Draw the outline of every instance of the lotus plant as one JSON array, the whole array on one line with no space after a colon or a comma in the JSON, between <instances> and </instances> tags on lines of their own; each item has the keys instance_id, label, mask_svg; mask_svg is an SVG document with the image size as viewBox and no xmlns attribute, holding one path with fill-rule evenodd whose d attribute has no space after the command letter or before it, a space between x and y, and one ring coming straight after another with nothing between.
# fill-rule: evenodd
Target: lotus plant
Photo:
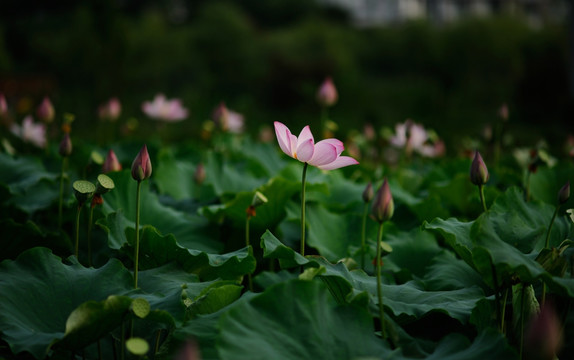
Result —
<instances>
[{"instance_id":1,"label":"lotus plant","mask_svg":"<svg viewBox=\"0 0 574 360\"><path fill-rule=\"evenodd\" d=\"M482 157L478 151L476 150L474 158L471 164L470 175L470 180L474 185L478 186L481 203L484 211L487 211L484 194L484 185L488 182L489 178L489 173L485 163Z\"/></svg>"},{"instance_id":2,"label":"lotus plant","mask_svg":"<svg viewBox=\"0 0 574 360\"><path fill-rule=\"evenodd\" d=\"M60 144L59 149L59 153L62 158L62 162L60 178L60 191L59 196L58 219L58 227L61 228L62 220L63 195L64 189L64 181L66 174L68 163L68 159L72 152L72 144L71 139L69 133L66 132Z\"/></svg>"},{"instance_id":3,"label":"lotus plant","mask_svg":"<svg viewBox=\"0 0 574 360\"><path fill-rule=\"evenodd\" d=\"M260 192L256 191L253 198L251 203L246 210L246 222L245 229L246 247L250 247L250 222L251 218L256 216L256 208L268 202L268 200L266 196ZM250 291L253 291L252 277L250 272L248 275L248 282Z\"/></svg>"},{"instance_id":4,"label":"lotus plant","mask_svg":"<svg viewBox=\"0 0 574 360\"><path fill-rule=\"evenodd\" d=\"M81 211L83 207L87 200L91 198L96 190L96 186L89 181L81 180L76 180L73 184L74 193L78 203L77 209L76 220L76 225L75 248L75 255L77 259L79 256L79 227L80 217Z\"/></svg>"},{"instance_id":5,"label":"lotus plant","mask_svg":"<svg viewBox=\"0 0 574 360\"><path fill-rule=\"evenodd\" d=\"M134 268L134 288L137 288L138 276L139 254L139 233L140 211L140 190L142 181L149 178L152 172L152 166L147 148L145 144L144 145L132 163L131 172L132 178L137 181L136 200L136 222L135 226L136 234L135 248L134 259L135 263Z\"/></svg>"},{"instance_id":6,"label":"lotus plant","mask_svg":"<svg viewBox=\"0 0 574 360\"><path fill-rule=\"evenodd\" d=\"M157 94L152 102L144 102L142 105L142 111L148 116L153 119L165 122L178 122L184 120L188 115L188 111L182 104L180 99L167 100L164 94Z\"/></svg>"},{"instance_id":7,"label":"lotus plant","mask_svg":"<svg viewBox=\"0 0 574 360\"><path fill-rule=\"evenodd\" d=\"M88 223L88 234L87 238L88 248L88 265L91 266L92 264L92 252L91 235L93 223L93 213L95 206L103 204L103 199L102 195L115 188L115 184L111 178L104 174L100 174L97 178L97 184L96 189L92 198Z\"/></svg>"},{"instance_id":8,"label":"lotus plant","mask_svg":"<svg viewBox=\"0 0 574 360\"><path fill-rule=\"evenodd\" d=\"M346 166L358 164L359 162L353 158L348 156L340 156L344 149L344 145L340 140L332 138L322 140L316 143L308 125L304 127L298 137L292 134L290 130L283 124L276 121L274 124L276 136L280 147L283 152L289 156L304 163L302 175L301 208L301 255L304 256L305 244L305 186L307 167L311 165L323 170L331 170L341 168Z\"/></svg>"},{"instance_id":9,"label":"lotus plant","mask_svg":"<svg viewBox=\"0 0 574 360\"><path fill-rule=\"evenodd\" d=\"M381 263L383 244L382 240L383 230L383 224L393 216L394 210L394 203L390 188L387 179L385 178L382 185L377 192L374 198L371 209L371 215L373 219L379 223L377 242L377 253L375 261L377 284L377 293L379 305L380 326L383 339L386 338L382 292L381 271Z\"/></svg>"}]
</instances>

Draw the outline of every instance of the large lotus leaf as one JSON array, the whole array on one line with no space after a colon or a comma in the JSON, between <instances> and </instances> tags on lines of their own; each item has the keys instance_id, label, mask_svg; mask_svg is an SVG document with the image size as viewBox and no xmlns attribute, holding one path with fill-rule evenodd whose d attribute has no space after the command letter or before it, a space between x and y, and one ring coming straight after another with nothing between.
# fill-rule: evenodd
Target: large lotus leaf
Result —
<instances>
[{"instance_id":1,"label":"large lotus leaf","mask_svg":"<svg viewBox=\"0 0 574 360\"><path fill-rule=\"evenodd\" d=\"M140 242L140 269L144 270L162 266L170 263L175 262L186 272L198 275L201 280L210 280L218 278L225 279L236 279L255 270L256 262L251 247L241 249L230 253L222 254L210 254L198 250L188 249L183 247L176 242L174 236L170 234L164 236L160 235L155 227L145 226L142 231ZM128 227L128 239L135 238L134 230Z\"/></svg>"},{"instance_id":2,"label":"large lotus leaf","mask_svg":"<svg viewBox=\"0 0 574 360\"><path fill-rule=\"evenodd\" d=\"M398 183L391 181L390 184L392 194L397 206L403 204L414 214L419 221L423 221L437 217L445 217L449 215L447 209L442 207L440 203L440 198L433 196L429 196L425 198L418 197L410 193L401 187ZM395 218L399 215L397 214Z\"/></svg>"},{"instance_id":3,"label":"large lotus leaf","mask_svg":"<svg viewBox=\"0 0 574 360\"><path fill-rule=\"evenodd\" d=\"M200 188L194 180L194 176L197 166L188 160L183 161L176 159L175 154L170 149L163 149L158 153L157 160L157 166L154 165L153 172L154 181L157 185L158 189L161 194L166 194L177 200L191 199L200 197Z\"/></svg>"},{"instance_id":4,"label":"large lotus leaf","mask_svg":"<svg viewBox=\"0 0 574 360\"><path fill-rule=\"evenodd\" d=\"M244 191L251 191L262 185L267 180L264 178L256 178L247 170L247 161L231 163L225 160L221 154L210 152L207 156L207 160L205 165L206 177L205 183L212 185L217 195L221 196L228 193L236 193Z\"/></svg>"},{"instance_id":5,"label":"large lotus leaf","mask_svg":"<svg viewBox=\"0 0 574 360\"><path fill-rule=\"evenodd\" d=\"M441 312L461 322L466 323L476 303L485 296L483 292L479 287L472 287L447 291L427 291L419 282L410 281L404 284L399 285L383 284L383 303L398 317L405 316L419 318L431 312ZM328 286L337 293L344 289L349 289L348 300L352 299L360 293L365 291L369 293L373 304L378 304L376 276L369 276L361 270L349 271L342 263L330 264L323 259L316 258L312 261L326 268L325 273L319 276L329 278Z\"/></svg>"},{"instance_id":6,"label":"large lotus leaf","mask_svg":"<svg viewBox=\"0 0 574 360\"><path fill-rule=\"evenodd\" d=\"M543 201L549 204L556 205L557 201L558 193L562 186L568 181L572 184L573 181L572 174L574 174L574 167L570 161L566 162L562 161L551 168L545 167L539 167L538 171L530 176L530 192L531 198ZM568 202L562 206L566 209L574 207L574 196L571 196Z\"/></svg>"},{"instance_id":7,"label":"large lotus leaf","mask_svg":"<svg viewBox=\"0 0 574 360\"><path fill-rule=\"evenodd\" d=\"M268 230L261 236L261 247L264 251L263 258L278 259L282 268L289 268L308 263L307 259L289 247L285 245Z\"/></svg>"},{"instance_id":8,"label":"large lotus leaf","mask_svg":"<svg viewBox=\"0 0 574 360\"><path fill-rule=\"evenodd\" d=\"M436 230L444 236L447 242L467 263L478 270L488 284L493 285L492 266L494 265L499 285L503 281L510 281L512 277L518 275L522 281L531 282L542 277L554 291L568 294L574 296L574 282L569 279L563 279L550 276L535 259L544 245L547 228L554 211L552 206L538 202L525 202L521 191L515 188L510 188L505 194L497 198L490 210L472 222L461 222L455 219L442 220L437 218L430 224L426 224L425 228ZM550 238L550 246L557 246L561 241L570 236L571 226L568 220L562 217L556 219Z\"/></svg>"},{"instance_id":9,"label":"large lotus leaf","mask_svg":"<svg viewBox=\"0 0 574 360\"><path fill-rule=\"evenodd\" d=\"M54 181L58 178L58 174L49 172L45 168L38 158L24 157L13 157L4 153L0 153L0 183L6 185L13 197L8 202L12 204L26 212L31 213L47 207L59 197L58 186L54 186Z\"/></svg>"},{"instance_id":10,"label":"large lotus leaf","mask_svg":"<svg viewBox=\"0 0 574 360\"><path fill-rule=\"evenodd\" d=\"M279 177L274 177L266 184L256 189L268 198L268 202L256 208L256 216L251 218L250 223L250 229L254 232L276 227L278 224L286 215L285 207L287 202L299 191L301 186L299 182L290 181ZM246 220L246 209L251 205L255 191L237 193L234 199L223 205L215 205L204 208L202 212L205 215L215 220L223 217L227 217L232 221L235 228L244 228Z\"/></svg>"},{"instance_id":11,"label":"large lotus leaf","mask_svg":"<svg viewBox=\"0 0 574 360\"><path fill-rule=\"evenodd\" d=\"M392 353L381 340L375 337L372 318L365 310L351 306L338 306L332 300L328 291L320 282L293 280L270 287L261 294L234 307L222 315L219 323L220 333L216 346L221 360L242 358L257 359L349 359L371 356L379 358Z\"/></svg>"},{"instance_id":12,"label":"large lotus leaf","mask_svg":"<svg viewBox=\"0 0 574 360\"><path fill-rule=\"evenodd\" d=\"M44 358L52 342L63 337L68 316L78 305L91 300L102 300L113 294L126 294L133 286L133 277L119 261L113 259L99 269L85 268L71 256L71 265L66 265L47 248L33 248L22 253L15 261L7 260L0 263L0 329L3 339L8 343L15 354L26 351L32 354L36 359Z\"/></svg>"},{"instance_id":13,"label":"large lotus leaf","mask_svg":"<svg viewBox=\"0 0 574 360\"><path fill-rule=\"evenodd\" d=\"M508 344L504 337L499 333L494 330L490 329L479 333L472 343L465 337L459 334L451 334L441 340L434 352L429 356L425 360L457 360L461 359L468 360L481 360L485 359L496 360L502 360L517 359L518 357L516 353Z\"/></svg>"},{"instance_id":14,"label":"large lotus leaf","mask_svg":"<svg viewBox=\"0 0 574 360\"><path fill-rule=\"evenodd\" d=\"M270 144L247 142L241 147L241 155L251 162L256 163L263 169L266 176L271 177L277 174L281 171L287 162L285 158L281 156L275 144Z\"/></svg>"},{"instance_id":15,"label":"large lotus leaf","mask_svg":"<svg viewBox=\"0 0 574 360\"><path fill-rule=\"evenodd\" d=\"M187 214L161 204L157 195L150 190L149 181L143 181L141 188L140 225L152 225L165 234L173 234L180 245L188 248L211 252L218 252L223 248L223 244L215 240L217 233L207 220L195 214ZM135 228L135 218L136 210L135 206L137 182L132 179L130 170L118 172L108 174L114 180L115 186L114 190L104 195L103 213L107 216L121 209L129 227Z\"/></svg>"},{"instance_id":16,"label":"large lotus leaf","mask_svg":"<svg viewBox=\"0 0 574 360\"><path fill-rule=\"evenodd\" d=\"M423 279L425 286L428 290L451 290L462 289L474 286L478 286L486 291L488 287L479 273L462 260L458 258L451 252L444 251L433 258L431 263L426 269Z\"/></svg>"},{"instance_id":17,"label":"large lotus leaf","mask_svg":"<svg viewBox=\"0 0 574 360\"><path fill-rule=\"evenodd\" d=\"M25 224L20 224L11 219L0 220L0 227L2 230L2 251L0 254L0 260L9 259L15 259L22 251L38 246L48 247L53 250L56 254L64 256L72 253L73 246L69 238L58 233L44 231L35 223L29 220Z\"/></svg>"}]
</instances>

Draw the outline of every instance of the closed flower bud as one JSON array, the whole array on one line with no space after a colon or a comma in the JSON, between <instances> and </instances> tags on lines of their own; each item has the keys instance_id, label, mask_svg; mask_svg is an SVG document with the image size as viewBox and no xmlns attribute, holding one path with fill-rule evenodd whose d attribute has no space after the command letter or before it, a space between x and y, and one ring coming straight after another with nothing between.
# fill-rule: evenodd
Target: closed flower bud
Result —
<instances>
[{"instance_id":1,"label":"closed flower bud","mask_svg":"<svg viewBox=\"0 0 574 360\"><path fill-rule=\"evenodd\" d=\"M470 172L470 179L473 184L478 186L486 184L489 179L489 173L487 168L479 152L475 151L475 156L472 162Z\"/></svg>"},{"instance_id":2,"label":"closed flower bud","mask_svg":"<svg viewBox=\"0 0 574 360\"><path fill-rule=\"evenodd\" d=\"M206 173L204 165L201 163L199 163L196 168L195 172L194 173L194 180L196 184L200 185L204 182L206 177Z\"/></svg>"},{"instance_id":3,"label":"closed flower bud","mask_svg":"<svg viewBox=\"0 0 574 360\"><path fill-rule=\"evenodd\" d=\"M561 188L558 194L558 201L560 205L561 205L567 202L569 198L570 194L570 184L568 180L565 185Z\"/></svg>"},{"instance_id":4,"label":"closed flower bud","mask_svg":"<svg viewBox=\"0 0 574 360\"><path fill-rule=\"evenodd\" d=\"M59 146L59 154L63 157L67 157L71 155L72 151L72 144L71 139L69 133L65 133L63 138Z\"/></svg>"},{"instance_id":5,"label":"closed flower bud","mask_svg":"<svg viewBox=\"0 0 574 360\"><path fill-rule=\"evenodd\" d=\"M328 107L333 105L337 102L338 98L338 94L334 84L331 78L327 77L318 90L317 95L317 99L320 105L323 106Z\"/></svg>"},{"instance_id":6,"label":"closed flower bud","mask_svg":"<svg viewBox=\"0 0 574 360\"><path fill-rule=\"evenodd\" d=\"M371 182L369 182L364 190L362 194L363 201L366 203L370 202L372 199L374 195L374 192L373 187Z\"/></svg>"},{"instance_id":7,"label":"closed flower bud","mask_svg":"<svg viewBox=\"0 0 574 360\"><path fill-rule=\"evenodd\" d=\"M51 123L53 120L55 115L55 111L53 106L49 98L45 97L37 109L37 117L42 121L46 123Z\"/></svg>"},{"instance_id":8,"label":"closed flower bud","mask_svg":"<svg viewBox=\"0 0 574 360\"><path fill-rule=\"evenodd\" d=\"M380 223L382 223L388 220L393 216L394 210L394 204L392 196L388 182L386 178L376 194L373 201L371 210L371 214L374 220Z\"/></svg>"},{"instance_id":9,"label":"closed flower bud","mask_svg":"<svg viewBox=\"0 0 574 360\"><path fill-rule=\"evenodd\" d=\"M123 170L121 164L118 160L114 152L110 149L108 152L103 164L102 169L102 173L106 173Z\"/></svg>"},{"instance_id":10,"label":"closed flower bud","mask_svg":"<svg viewBox=\"0 0 574 360\"><path fill-rule=\"evenodd\" d=\"M151 176L152 172L152 166L146 144L144 145L132 163L131 172L133 179L140 181L147 179Z\"/></svg>"}]
</instances>

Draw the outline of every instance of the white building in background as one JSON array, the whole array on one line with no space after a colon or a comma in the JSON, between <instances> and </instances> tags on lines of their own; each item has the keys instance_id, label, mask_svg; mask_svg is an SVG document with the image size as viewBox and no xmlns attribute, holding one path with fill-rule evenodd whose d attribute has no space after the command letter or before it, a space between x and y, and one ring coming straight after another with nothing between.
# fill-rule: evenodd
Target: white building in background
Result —
<instances>
[{"instance_id":1,"label":"white building in background","mask_svg":"<svg viewBox=\"0 0 574 360\"><path fill-rule=\"evenodd\" d=\"M322 3L339 7L348 11L354 23L358 26L374 26L398 23L408 20L426 18L437 23L442 23L454 21L462 17L469 17L486 16L498 13L508 13L525 17L532 26L539 26L545 21L563 21L568 13L568 0L562 0L316 0Z\"/></svg>"}]
</instances>

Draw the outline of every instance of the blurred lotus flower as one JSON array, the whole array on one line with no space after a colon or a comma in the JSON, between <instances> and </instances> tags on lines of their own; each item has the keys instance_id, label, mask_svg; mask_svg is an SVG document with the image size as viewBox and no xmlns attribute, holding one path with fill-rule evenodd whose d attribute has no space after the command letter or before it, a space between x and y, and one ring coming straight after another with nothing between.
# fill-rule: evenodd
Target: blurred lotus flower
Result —
<instances>
[{"instance_id":1,"label":"blurred lotus flower","mask_svg":"<svg viewBox=\"0 0 574 360\"><path fill-rule=\"evenodd\" d=\"M55 111L53 106L49 98L45 97L40 104L37 109L37 115L40 120L46 123L51 123L53 120L55 116Z\"/></svg>"},{"instance_id":2,"label":"blurred lotus flower","mask_svg":"<svg viewBox=\"0 0 574 360\"><path fill-rule=\"evenodd\" d=\"M167 122L178 122L184 120L188 115L188 110L182 106L181 100L177 99L167 100L163 94L157 94L152 102L144 102L142 105L142 109L145 114L151 118L154 119Z\"/></svg>"},{"instance_id":3,"label":"blurred lotus flower","mask_svg":"<svg viewBox=\"0 0 574 360\"><path fill-rule=\"evenodd\" d=\"M372 216L377 222L382 223L388 220L393 216L394 210L394 203L388 182L386 178L385 178L383 183L377 192L375 196L372 204L371 213Z\"/></svg>"},{"instance_id":4,"label":"blurred lotus flower","mask_svg":"<svg viewBox=\"0 0 574 360\"><path fill-rule=\"evenodd\" d=\"M24 142L31 143L40 148L45 148L47 143L46 136L46 129L44 124L34 122L33 118L29 115L30 116L25 117L22 123L22 126L15 124L12 125L11 130L12 133L22 139Z\"/></svg>"},{"instance_id":5,"label":"blurred lotus flower","mask_svg":"<svg viewBox=\"0 0 574 360\"><path fill-rule=\"evenodd\" d=\"M369 182L364 190L362 194L363 201L366 203L370 202L372 199L374 195L374 192L373 187L371 182Z\"/></svg>"},{"instance_id":6,"label":"blurred lotus flower","mask_svg":"<svg viewBox=\"0 0 574 360\"><path fill-rule=\"evenodd\" d=\"M204 165L201 163L199 163L196 168L196 169L194 173L194 181L196 184L200 185L204 182L206 177L206 173Z\"/></svg>"},{"instance_id":7,"label":"blurred lotus flower","mask_svg":"<svg viewBox=\"0 0 574 360\"><path fill-rule=\"evenodd\" d=\"M6 99L4 95L5 94L0 93L0 118L5 117L8 113L8 107Z\"/></svg>"},{"instance_id":8,"label":"blurred lotus flower","mask_svg":"<svg viewBox=\"0 0 574 360\"><path fill-rule=\"evenodd\" d=\"M72 151L72 144L71 139L69 133L64 133L64 136L60 143L59 148L59 152L60 156L65 157L67 157L71 155Z\"/></svg>"},{"instance_id":9,"label":"blurred lotus flower","mask_svg":"<svg viewBox=\"0 0 574 360\"><path fill-rule=\"evenodd\" d=\"M260 142L267 143L273 141L274 137L273 131L271 127L266 125L261 128L260 129L258 138Z\"/></svg>"},{"instance_id":10,"label":"blurred lotus flower","mask_svg":"<svg viewBox=\"0 0 574 360\"><path fill-rule=\"evenodd\" d=\"M201 360L200 352L198 348L197 343L194 341L188 340L188 341L184 343L183 347L180 349L175 358L175 360Z\"/></svg>"},{"instance_id":11,"label":"blurred lotus flower","mask_svg":"<svg viewBox=\"0 0 574 360\"><path fill-rule=\"evenodd\" d=\"M328 107L332 106L336 103L338 99L338 95L337 90L331 78L327 77L321 85L318 90L317 95L317 100L321 106Z\"/></svg>"},{"instance_id":12,"label":"blurred lotus flower","mask_svg":"<svg viewBox=\"0 0 574 360\"><path fill-rule=\"evenodd\" d=\"M213 112L212 116L212 120L224 131L228 131L232 133L239 133L243 132L244 122L244 116L234 111L227 108L224 102L221 102L216 108Z\"/></svg>"},{"instance_id":13,"label":"blurred lotus flower","mask_svg":"<svg viewBox=\"0 0 574 360\"><path fill-rule=\"evenodd\" d=\"M504 121L507 121L509 117L509 111L508 107L506 103L505 103L503 104L502 104L498 111L498 114L500 118Z\"/></svg>"},{"instance_id":14,"label":"blurred lotus flower","mask_svg":"<svg viewBox=\"0 0 574 360\"><path fill-rule=\"evenodd\" d=\"M132 163L131 172L133 179L139 182L146 179L150 177L152 173L152 166L146 144L144 145Z\"/></svg>"},{"instance_id":15,"label":"blurred lotus flower","mask_svg":"<svg viewBox=\"0 0 574 360\"><path fill-rule=\"evenodd\" d=\"M430 139L429 134L422 125L416 123L409 119L408 119L403 123L396 124L395 129L395 135L390 139L390 143L394 146L400 148L404 148L406 152L409 156L415 151L423 156L432 157L439 156L435 151L433 146L427 143Z\"/></svg>"},{"instance_id":16,"label":"blurred lotus flower","mask_svg":"<svg viewBox=\"0 0 574 360\"><path fill-rule=\"evenodd\" d=\"M105 120L114 121L118 119L121 114L121 103L117 97L113 97L106 102L100 105L98 109L98 115L101 120Z\"/></svg>"},{"instance_id":17,"label":"blurred lotus flower","mask_svg":"<svg viewBox=\"0 0 574 360\"><path fill-rule=\"evenodd\" d=\"M332 170L351 165L358 164L358 161L351 157L340 155L344 149L344 145L340 140L332 138L319 141L315 145L313 136L308 126L305 126L298 137L294 136L284 124L276 121L274 123L276 136L280 147L283 152L293 158L324 170Z\"/></svg>"},{"instance_id":18,"label":"blurred lotus flower","mask_svg":"<svg viewBox=\"0 0 574 360\"><path fill-rule=\"evenodd\" d=\"M103 164L102 167L102 173L106 173L123 170L121 164L118 160L116 155L112 149L110 149L107 154Z\"/></svg>"},{"instance_id":19,"label":"blurred lotus flower","mask_svg":"<svg viewBox=\"0 0 574 360\"><path fill-rule=\"evenodd\" d=\"M479 152L476 150L474 158L471 165L470 174L470 179L473 184L479 186L486 184L489 179L489 173L487 168Z\"/></svg>"},{"instance_id":20,"label":"blurred lotus flower","mask_svg":"<svg viewBox=\"0 0 574 360\"><path fill-rule=\"evenodd\" d=\"M369 123L364 125L363 133L366 140L371 141L373 141L376 137L376 132L372 124Z\"/></svg>"}]
</instances>

